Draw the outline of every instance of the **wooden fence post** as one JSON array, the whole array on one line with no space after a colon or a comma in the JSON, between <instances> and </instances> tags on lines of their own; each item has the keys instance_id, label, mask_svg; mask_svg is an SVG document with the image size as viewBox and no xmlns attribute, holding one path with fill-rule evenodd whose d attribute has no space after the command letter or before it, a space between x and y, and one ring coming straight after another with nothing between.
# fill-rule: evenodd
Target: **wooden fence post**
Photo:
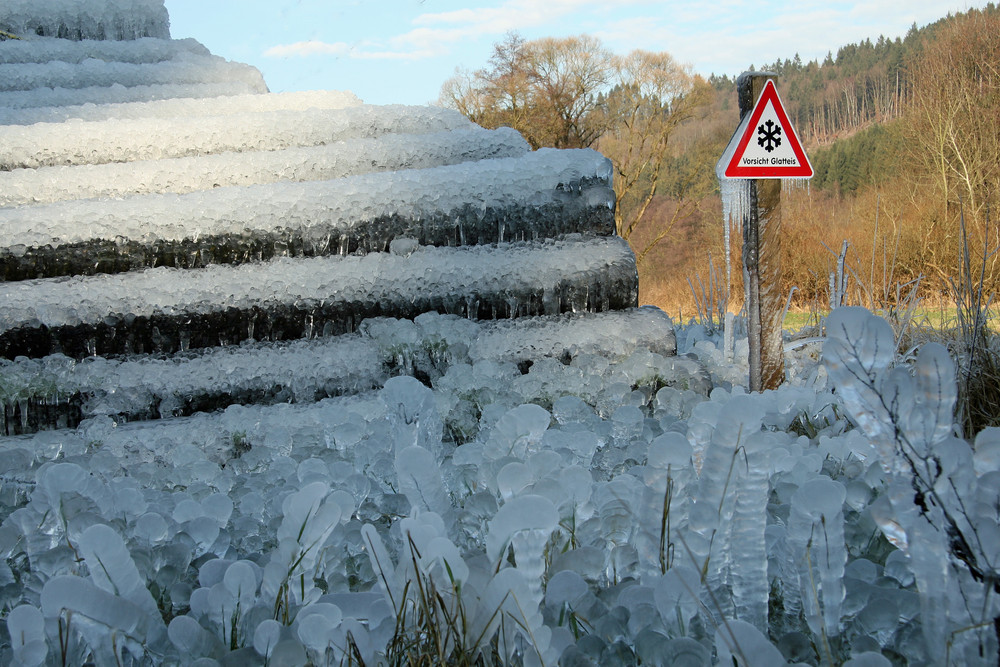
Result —
<instances>
[{"instance_id":1,"label":"wooden fence post","mask_svg":"<svg viewBox=\"0 0 1000 667\"><path fill-rule=\"evenodd\" d=\"M785 373L782 334L782 320L783 304L780 289L780 275L781 181L776 179L751 179L750 184L749 210L743 224L743 257L749 340L749 387L752 392L777 388L784 380ZM736 80L741 119L752 111L768 79L775 78L771 72L745 72Z\"/></svg>"}]
</instances>

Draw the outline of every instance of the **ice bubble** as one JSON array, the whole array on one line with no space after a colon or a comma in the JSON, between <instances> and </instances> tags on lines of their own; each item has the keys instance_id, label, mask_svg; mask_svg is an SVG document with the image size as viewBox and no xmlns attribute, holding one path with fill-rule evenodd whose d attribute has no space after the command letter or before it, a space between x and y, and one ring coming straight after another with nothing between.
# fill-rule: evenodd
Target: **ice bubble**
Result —
<instances>
[{"instance_id":1,"label":"ice bubble","mask_svg":"<svg viewBox=\"0 0 1000 667\"><path fill-rule=\"evenodd\" d=\"M226 559L214 558L203 563L199 569L198 581L201 586L205 588L210 588L216 584L222 582L226 572L234 561Z\"/></svg>"},{"instance_id":2,"label":"ice bubble","mask_svg":"<svg viewBox=\"0 0 1000 667\"><path fill-rule=\"evenodd\" d=\"M308 606L298 615L295 622L297 635L302 644L311 650L322 653L333 639L334 630L340 625L343 618L341 610L334 604L319 602Z\"/></svg>"},{"instance_id":3,"label":"ice bubble","mask_svg":"<svg viewBox=\"0 0 1000 667\"><path fill-rule=\"evenodd\" d=\"M524 404L504 414L493 429L487 442L485 455L493 460L508 456L525 459L530 451L534 451L540 443L543 435L550 425L551 416L545 409L533 404Z\"/></svg>"},{"instance_id":4,"label":"ice bubble","mask_svg":"<svg viewBox=\"0 0 1000 667\"><path fill-rule=\"evenodd\" d=\"M551 501L543 497L535 495L524 495L512 499L504 504L489 523L489 533L486 540L487 554L494 563L498 560L514 535L520 531L535 531L551 533L558 525L559 515Z\"/></svg>"},{"instance_id":5,"label":"ice bubble","mask_svg":"<svg viewBox=\"0 0 1000 667\"><path fill-rule=\"evenodd\" d=\"M975 442L974 466L977 475L982 475L988 472L1000 470L1000 427L986 427L976 435Z\"/></svg>"},{"instance_id":6,"label":"ice bubble","mask_svg":"<svg viewBox=\"0 0 1000 667\"><path fill-rule=\"evenodd\" d=\"M186 615L173 617L168 627L168 636L170 640L180 651L182 656L187 659L208 654L220 652L222 648L221 643L201 626L196 620Z\"/></svg>"},{"instance_id":7,"label":"ice bubble","mask_svg":"<svg viewBox=\"0 0 1000 667\"><path fill-rule=\"evenodd\" d=\"M253 646L257 653L266 658L270 658L279 642L282 634L283 625L272 619L268 619L258 624L254 631L253 642ZM306 657L303 655L303 663Z\"/></svg>"},{"instance_id":8,"label":"ice bubble","mask_svg":"<svg viewBox=\"0 0 1000 667\"><path fill-rule=\"evenodd\" d=\"M196 548L196 554L200 556L208 553L219 536L220 528L217 522L209 517L199 516L182 524L182 530L194 540Z\"/></svg>"},{"instance_id":9,"label":"ice bubble","mask_svg":"<svg viewBox=\"0 0 1000 667\"><path fill-rule=\"evenodd\" d=\"M886 596L880 596L872 598L858 616L858 621L866 634L876 639L881 646L886 646L895 633L900 620L900 613L898 605L890 598Z\"/></svg>"},{"instance_id":10,"label":"ice bubble","mask_svg":"<svg viewBox=\"0 0 1000 667\"><path fill-rule=\"evenodd\" d=\"M885 576L893 578L902 586L906 587L912 584L914 577L909 565L909 556L903 551L899 550L895 550L888 555L885 562L884 571Z\"/></svg>"},{"instance_id":11,"label":"ice bubble","mask_svg":"<svg viewBox=\"0 0 1000 667\"><path fill-rule=\"evenodd\" d=\"M586 423L594 418L594 411L585 401L577 396L571 395L566 395L555 400L553 404L553 415L557 422L561 424L565 424L573 422L581 422Z\"/></svg>"},{"instance_id":12,"label":"ice bubble","mask_svg":"<svg viewBox=\"0 0 1000 667\"><path fill-rule=\"evenodd\" d=\"M545 603L550 606L562 607L564 605L574 608L577 601L589 592L589 587L587 583L577 572L570 570L563 570L552 576L547 585L545 595Z\"/></svg>"},{"instance_id":13,"label":"ice bubble","mask_svg":"<svg viewBox=\"0 0 1000 667\"><path fill-rule=\"evenodd\" d=\"M868 651L862 653L856 654L843 663L843 667L891 667L892 662L880 653L872 651Z\"/></svg>"},{"instance_id":14,"label":"ice bubble","mask_svg":"<svg viewBox=\"0 0 1000 667\"><path fill-rule=\"evenodd\" d=\"M532 483L534 479L532 468L525 464L517 461L506 464L497 475L497 485L503 500L506 501L510 499Z\"/></svg>"},{"instance_id":15,"label":"ice bubble","mask_svg":"<svg viewBox=\"0 0 1000 667\"><path fill-rule=\"evenodd\" d=\"M698 593L701 589L700 577L695 570L687 566L675 566L668 570L654 587L654 602L668 628L687 628L691 619L698 611Z\"/></svg>"},{"instance_id":16,"label":"ice bubble","mask_svg":"<svg viewBox=\"0 0 1000 667\"><path fill-rule=\"evenodd\" d=\"M159 514L155 512L148 512L138 517L133 526L133 534L138 537L152 544L158 543L164 541L168 535L168 526L166 520Z\"/></svg>"},{"instance_id":17,"label":"ice bubble","mask_svg":"<svg viewBox=\"0 0 1000 667\"><path fill-rule=\"evenodd\" d=\"M390 242L389 249L392 254L406 257L410 255L418 249L420 245L419 241L417 239L405 237L397 237Z\"/></svg>"},{"instance_id":18,"label":"ice bubble","mask_svg":"<svg viewBox=\"0 0 1000 667\"><path fill-rule=\"evenodd\" d=\"M220 526L225 526L229 519L234 509L234 504L227 494L219 493L215 493L204 499L201 503L203 513L217 521Z\"/></svg>"},{"instance_id":19,"label":"ice bubble","mask_svg":"<svg viewBox=\"0 0 1000 667\"><path fill-rule=\"evenodd\" d=\"M248 561L237 561L228 567L223 578L223 583L227 591L238 599L242 609L249 609L251 606L262 577L260 567Z\"/></svg>"},{"instance_id":20,"label":"ice bubble","mask_svg":"<svg viewBox=\"0 0 1000 667\"><path fill-rule=\"evenodd\" d=\"M719 628L716 632L715 644L717 649L720 664L729 664L747 667L758 665L781 665L787 663L781 653L759 630L749 623L738 619L730 619L724 626Z\"/></svg>"},{"instance_id":21,"label":"ice bubble","mask_svg":"<svg viewBox=\"0 0 1000 667\"><path fill-rule=\"evenodd\" d=\"M205 515L202 505L192 499L188 498L178 503L172 514L172 518L179 523L184 523L195 519Z\"/></svg>"},{"instance_id":22,"label":"ice bubble","mask_svg":"<svg viewBox=\"0 0 1000 667\"><path fill-rule=\"evenodd\" d=\"M669 466L674 470L691 467L692 448L690 443L684 435L676 432L668 432L658 436L650 443L647 460L647 466L666 470Z\"/></svg>"},{"instance_id":23,"label":"ice bubble","mask_svg":"<svg viewBox=\"0 0 1000 667\"><path fill-rule=\"evenodd\" d=\"M557 557L550 568L550 572L555 573L566 570L574 571L591 584L604 581L608 556L606 549L588 546L584 546L574 549L568 550Z\"/></svg>"},{"instance_id":24,"label":"ice bubble","mask_svg":"<svg viewBox=\"0 0 1000 667\"><path fill-rule=\"evenodd\" d=\"M48 653L43 616L40 610L30 605L21 605L11 610L7 616L6 622L14 657L18 663L27 667L34 667L43 663Z\"/></svg>"}]
</instances>

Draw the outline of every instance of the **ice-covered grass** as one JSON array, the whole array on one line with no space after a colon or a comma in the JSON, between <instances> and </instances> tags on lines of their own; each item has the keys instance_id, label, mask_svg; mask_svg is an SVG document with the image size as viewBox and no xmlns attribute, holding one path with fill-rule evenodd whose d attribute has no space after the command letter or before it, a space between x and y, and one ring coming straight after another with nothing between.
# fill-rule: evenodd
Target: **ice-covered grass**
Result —
<instances>
[{"instance_id":1,"label":"ice-covered grass","mask_svg":"<svg viewBox=\"0 0 1000 667\"><path fill-rule=\"evenodd\" d=\"M131 195L168 192L178 194L221 187L242 186L281 182L330 180L358 174L406 169L423 169L458 163L519 156L529 152L529 146L519 133L509 128L490 130L476 128L424 134L391 134L376 138L349 139L328 144L271 151L228 153L191 157L93 165L65 166L0 171L0 207L4 207L93 198L118 199Z\"/></svg>"},{"instance_id":2,"label":"ice-covered grass","mask_svg":"<svg viewBox=\"0 0 1000 667\"><path fill-rule=\"evenodd\" d=\"M818 664L994 664L997 648L992 620L998 611L993 593L997 432L980 433L974 448L950 435L948 363L932 345L910 365L895 357L879 322L856 310L833 318L821 360L817 343L798 348L789 360L800 380L757 396L719 386L709 397L642 377L650 358L641 349L617 360L581 353L570 363L538 361L526 369L495 360L457 366L424 385L407 376L393 379L377 392L305 405L230 408L220 413L137 425L92 419L75 430L1 439L4 515L0 532L0 588L9 626L0 658L30 664L100 661L189 663L199 658L239 664L387 662L386 654L419 644L421 591L433 590L439 626L450 638L436 651L480 651L513 664ZM714 336L681 334L709 371L726 367ZM935 467L910 467L906 456L934 451ZM944 482L925 487L928 472ZM954 550L956 534L969 550Z\"/></svg>"}]
</instances>

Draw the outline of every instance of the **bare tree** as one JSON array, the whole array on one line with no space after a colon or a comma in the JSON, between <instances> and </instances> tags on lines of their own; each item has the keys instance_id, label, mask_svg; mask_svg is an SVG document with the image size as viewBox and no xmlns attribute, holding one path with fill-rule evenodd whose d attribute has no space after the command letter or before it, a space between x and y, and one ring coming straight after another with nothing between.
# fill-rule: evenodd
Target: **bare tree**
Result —
<instances>
[{"instance_id":1,"label":"bare tree","mask_svg":"<svg viewBox=\"0 0 1000 667\"><path fill-rule=\"evenodd\" d=\"M593 37L546 38L527 42L512 32L496 45L488 67L471 74L459 71L443 85L439 103L458 110L483 127L511 126L521 132L534 148L545 146L564 148L598 147L615 165L616 225L618 234L627 240L645 219L671 157L673 131L709 102L709 85L675 62L669 54L635 51L626 56L615 56ZM690 199L685 191L670 217L648 223L657 225L655 232L637 253L640 262L655 244L667 237L676 222L691 213L705 193Z\"/></svg>"},{"instance_id":2,"label":"bare tree","mask_svg":"<svg viewBox=\"0 0 1000 667\"><path fill-rule=\"evenodd\" d=\"M918 154L936 177L945 201L954 206L961 199L966 216L979 217L987 204L988 196L1000 187L1000 125L997 121L1000 116L1000 16L970 9L967 21L948 23L940 35L927 46L922 56L910 70L914 87L911 108L911 138Z\"/></svg>"},{"instance_id":3,"label":"bare tree","mask_svg":"<svg viewBox=\"0 0 1000 667\"><path fill-rule=\"evenodd\" d=\"M637 51L615 59L616 85L606 99L607 129L598 144L599 149L611 158L615 166L616 224L618 234L628 240L643 221L656 193L671 153L671 136L679 125L692 117L708 103L709 87L700 77L691 75L688 69L677 64L669 54ZM690 214L706 193L685 193L680 194L678 203L669 219L657 221L657 233L636 252L640 262L652 248L669 234L678 220Z\"/></svg>"}]
</instances>

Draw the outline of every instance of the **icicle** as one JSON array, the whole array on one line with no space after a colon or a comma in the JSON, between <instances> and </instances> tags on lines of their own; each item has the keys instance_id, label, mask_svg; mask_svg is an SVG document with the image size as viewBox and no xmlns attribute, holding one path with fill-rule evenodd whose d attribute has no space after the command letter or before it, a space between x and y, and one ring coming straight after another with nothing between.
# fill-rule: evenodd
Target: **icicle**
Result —
<instances>
[{"instance_id":1,"label":"icicle","mask_svg":"<svg viewBox=\"0 0 1000 667\"><path fill-rule=\"evenodd\" d=\"M731 583L737 618L749 622L762 632L768 632L768 606L769 588L767 554L765 537L766 527L770 469L767 453L777 445L769 433L759 432L750 435L744 440L748 466L747 475L740 481L730 528L731 553L734 560L731 575Z\"/></svg>"},{"instance_id":2,"label":"icicle","mask_svg":"<svg viewBox=\"0 0 1000 667\"><path fill-rule=\"evenodd\" d=\"M810 194L810 179L798 178L783 178L781 181L781 189L783 195L791 195L805 190L807 195Z\"/></svg>"},{"instance_id":3,"label":"icicle","mask_svg":"<svg viewBox=\"0 0 1000 667\"><path fill-rule=\"evenodd\" d=\"M720 185L723 213L725 268L726 273L725 300L727 312L731 296L732 278L732 259L731 236L733 232L741 233L744 219L749 216L750 206L750 181L745 179L732 179L720 178ZM724 336L727 340L732 337L731 328L732 322L728 317L724 323ZM731 356L727 356L727 360L731 360Z\"/></svg>"},{"instance_id":4,"label":"icicle","mask_svg":"<svg viewBox=\"0 0 1000 667\"><path fill-rule=\"evenodd\" d=\"M788 540L795 554L799 568L799 585L805 618L816 637L831 637L840 633L840 611L845 595L843 578L847 555L844 532L843 503L847 493L844 485L825 476L819 476L802 485L793 495L788 528Z\"/></svg>"}]
</instances>

